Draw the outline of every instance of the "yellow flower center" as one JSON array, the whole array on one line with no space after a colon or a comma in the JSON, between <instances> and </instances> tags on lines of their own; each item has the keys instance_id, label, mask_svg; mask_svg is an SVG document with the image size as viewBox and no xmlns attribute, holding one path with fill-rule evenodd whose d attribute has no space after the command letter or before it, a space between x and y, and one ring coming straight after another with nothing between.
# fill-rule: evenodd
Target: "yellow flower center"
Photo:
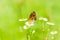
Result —
<instances>
[{"instance_id":1,"label":"yellow flower center","mask_svg":"<svg viewBox=\"0 0 60 40\"><path fill-rule=\"evenodd\" d=\"M24 20L24 18L21 19Z\"/></svg>"},{"instance_id":2,"label":"yellow flower center","mask_svg":"<svg viewBox=\"0 0 60 40\"><path fill-rule=\"evenodd\" d=\"M30 21L27 23L31 24L33 22Z\"/></svg>"},{"instance_id":3,"label":"yellow flower center","mask_svg":"<svg viewBox=\"0 0 60 40\"><path fill-rule=\"evenodd\" d=\"M25 27L28 28L28 26Z\"/></svg>"}]
</instances>

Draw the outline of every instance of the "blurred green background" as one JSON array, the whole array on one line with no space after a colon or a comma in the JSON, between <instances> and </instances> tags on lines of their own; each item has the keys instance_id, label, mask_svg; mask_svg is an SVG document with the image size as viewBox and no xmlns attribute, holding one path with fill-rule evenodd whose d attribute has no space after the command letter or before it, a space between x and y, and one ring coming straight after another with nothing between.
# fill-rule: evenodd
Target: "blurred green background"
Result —
<instances>
[{"instance_id":1,"label":"blurred green background","mask_svg":"<svg viewBox=\"0 0 60 40\"><path fill-rule=\"evenodd\" d=\"M24 22L19 22L18 20L21 18L28 18L31 12L35 11L37 15L37 19L42 16L42 17L46 17L50 19L48 20L55 23L55 26L52 27L51 30L57 30L58 32L58 34L54 36L56 37L52 40L59 40L60 40L60 0L0 0L0 40L27 40L26 36L26 32L24 29L24 32L20 32L20 28L19 30L20 26L23 26L24 24ZM30 40L45 40L45 38L47 35L48 33L46 24L45 27L46 29L44 33L40 30L42 30L42 28L39 23L41 22L37 20L35 23L34 27L31 29L35 29L36 31L36 33L34 35L30 34L31 35L30 39L31 38ZM49 38L49 40L51 40L53 39ZM37 25L37 23L38 23L38 24Z\"/></svg>"}]
</instances>

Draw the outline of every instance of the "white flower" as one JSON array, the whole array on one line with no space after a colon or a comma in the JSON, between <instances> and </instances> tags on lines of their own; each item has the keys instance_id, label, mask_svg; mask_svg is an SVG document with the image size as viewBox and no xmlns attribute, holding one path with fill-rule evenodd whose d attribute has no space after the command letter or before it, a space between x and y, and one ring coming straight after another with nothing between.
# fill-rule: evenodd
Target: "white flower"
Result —
<instances>
[{"instance_id":1,"label":"white flower","mask_svg":"<svg viewBox=\"0 0 60 40\"><path fill-rule=\"evenodd\" d=\"M40 17L39 20L43 20L43 17Z\"/></svg>"},{"instance_id":2,"label":"white flower","mask_svg":"<svg viewBox=\"0 0 60 40\"><path fill-rule=\"evenodd\" d=\"M56 25L54 23L48 22L46 23L49 25Z\"/></svg>"},{"instance_id":3,"label":"white flower","mask_svg":"<svg viewBox=\"0 0 60 40\"><path fill-rule=\"evenodd\" d=\"M39 20L48 21L48 19L46 18L40 17Z\"/></svg>"},{"instance_id":4,"label":"white flower","mask_svg":"<svg viewBox=\"0 0 60 40\"><path fill-rule=\"evenodd\" d=\"M21 18L23 19L19 19L19 21L25 21L29 19L26 18Z\"/></svg>"},{"instance_id":5,"label":"white flower","mask_svg":"<svg viewBox=\"0 0 60 40\"><path fill-rule=\"evenodd\" d=\"M57 31L53 31L49 33L52 35L54 35L58 33Z\"/></svg>"},{"instance_id":6,"label":"white flower","mask_svg":"<svg viewBox=\"0 0 60 40\"><path fill-rule=\"evenodd\" d=\"M34 25L34 22L30 21L27 21L25 24L24 29L27 29L32 28L30 27Z\"/></svg>"},{"instance_id":7,"label":"white flower","mask_svg":"<svg viewBox=\"0 0 60 40\"><path fill-rule=\"evenodd\" d=\"M35 32L35 30L33 30L32 33L33 35Z\"/></svg>"},{"instance_id":8,"label":"white flower","mask_svg":"<svg viewBox=\"0 0 60 40\"><path fill-rule=\"evenodd\" d=\"M43 18L44 21L48 21L48 19L47 18Z\"/></svg>"},{"instance_id":9,"label":"white flower","mask_svg":"<svg viewBox=\"0 0 60 40\"><path fill-rule=\"evenodd\" d=\"M29 29L31 27L26 25L25 24L24 29Z\"/></svg>"},{"instance_id":10,"label":"white flower","mask_svg":"<svg viewBox=\"0 0 60 40\"><path fill-rule=\"evenodd\" d=\"M35 24L33 23L35 22L29 21L25 23L27 26L33 26Z\"/></svg>"}]
</instances>

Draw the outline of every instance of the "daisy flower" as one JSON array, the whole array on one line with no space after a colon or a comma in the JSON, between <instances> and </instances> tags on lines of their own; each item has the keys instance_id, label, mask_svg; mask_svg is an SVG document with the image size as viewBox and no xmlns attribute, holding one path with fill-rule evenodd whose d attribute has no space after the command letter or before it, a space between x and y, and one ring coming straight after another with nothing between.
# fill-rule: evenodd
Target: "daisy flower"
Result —
<instances>
[{"instance_id":1,"label":"daisy flower","mask_svg":"<svg viewBox=\"0 0 60 40\"><path fill-rule=\"evenodd\" d=\"M29 21L25 23L27 26L33 26L35 24L33 23L35 22Z\"/></svg>"},{"instance_id":2,"label":"daisy flower","mask_svg":"<svg viewBox=\"0 0 60 40\"><path fill-rule=\"evenodd\" d=\"M29 19L26 18L21 18L23 19L19 19L19 21L25 21Z\"/></svg>"},{"instance_id":3,"label":"daisy flower","mask_svg":"<svg viewBox=\"0 0 60 40\"><path fill-rule=\"evenodd\" d=\"M56 24L49 22L47 22L48 25L52 25L52 26Z\"/></svg>"},{"instance_id":4,"label":"daisy flower","mask_svg":"<svg viewBox=\"0 0 60 40\"><path fill-rule=\"evenodd\" d=\"M44 21L48 21L48 19L47 18L43 18Z\"/></svg>"},{"instance_id":5,"label":"daisy flower","mask_svg":"<svg viewBox=\"0 0 60 40\"><path fill-rule=\"evenodd\" d=\"M49 33L52 35L54 35L58 33L57 31L53 31Z\"/></svg>"},{"instance_id":6,"label":"daisy flower","mask_svg":"<svg viewBox=\"0 0 60 40\"><path fill-rule=\"evenodd\" d=\"M48 19L46 18L40 17L39 20L48 21Z\"/></svg>"},{"instance_id":7,"label":"daisy flower","mask_svg":"<svg viewBox=\"0 0 60 40\"><path fill-rule=\"evenodd\" d=\"M31 26L24 25L24 29L29 29L30 27Z\"/></svg>"},{"instance_id":8,"label":"daisy flower","mask_svg":"<svg viewBox=\"0 0 60 40\"><path fill-rule=\"evenodd\" d=\"M43 17L40 17L39 20L43 20Z\"/></svg>"}]
</instances>

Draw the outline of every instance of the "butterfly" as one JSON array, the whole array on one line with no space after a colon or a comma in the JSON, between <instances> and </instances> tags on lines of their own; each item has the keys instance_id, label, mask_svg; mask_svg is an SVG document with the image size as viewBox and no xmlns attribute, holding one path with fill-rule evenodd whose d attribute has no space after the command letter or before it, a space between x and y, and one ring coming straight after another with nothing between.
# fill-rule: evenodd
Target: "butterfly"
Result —
<instances>
[{"instance_id":1,"label":"butterfly","mask_svg":"<svg viewBox=\"0 0 60 40\"><path fill-rule=\"evenodd\" d=\"M29 19L29 20L34 21L36 21L36 12L34 11L30 14Z\"/></svg>"}]
</instances>

